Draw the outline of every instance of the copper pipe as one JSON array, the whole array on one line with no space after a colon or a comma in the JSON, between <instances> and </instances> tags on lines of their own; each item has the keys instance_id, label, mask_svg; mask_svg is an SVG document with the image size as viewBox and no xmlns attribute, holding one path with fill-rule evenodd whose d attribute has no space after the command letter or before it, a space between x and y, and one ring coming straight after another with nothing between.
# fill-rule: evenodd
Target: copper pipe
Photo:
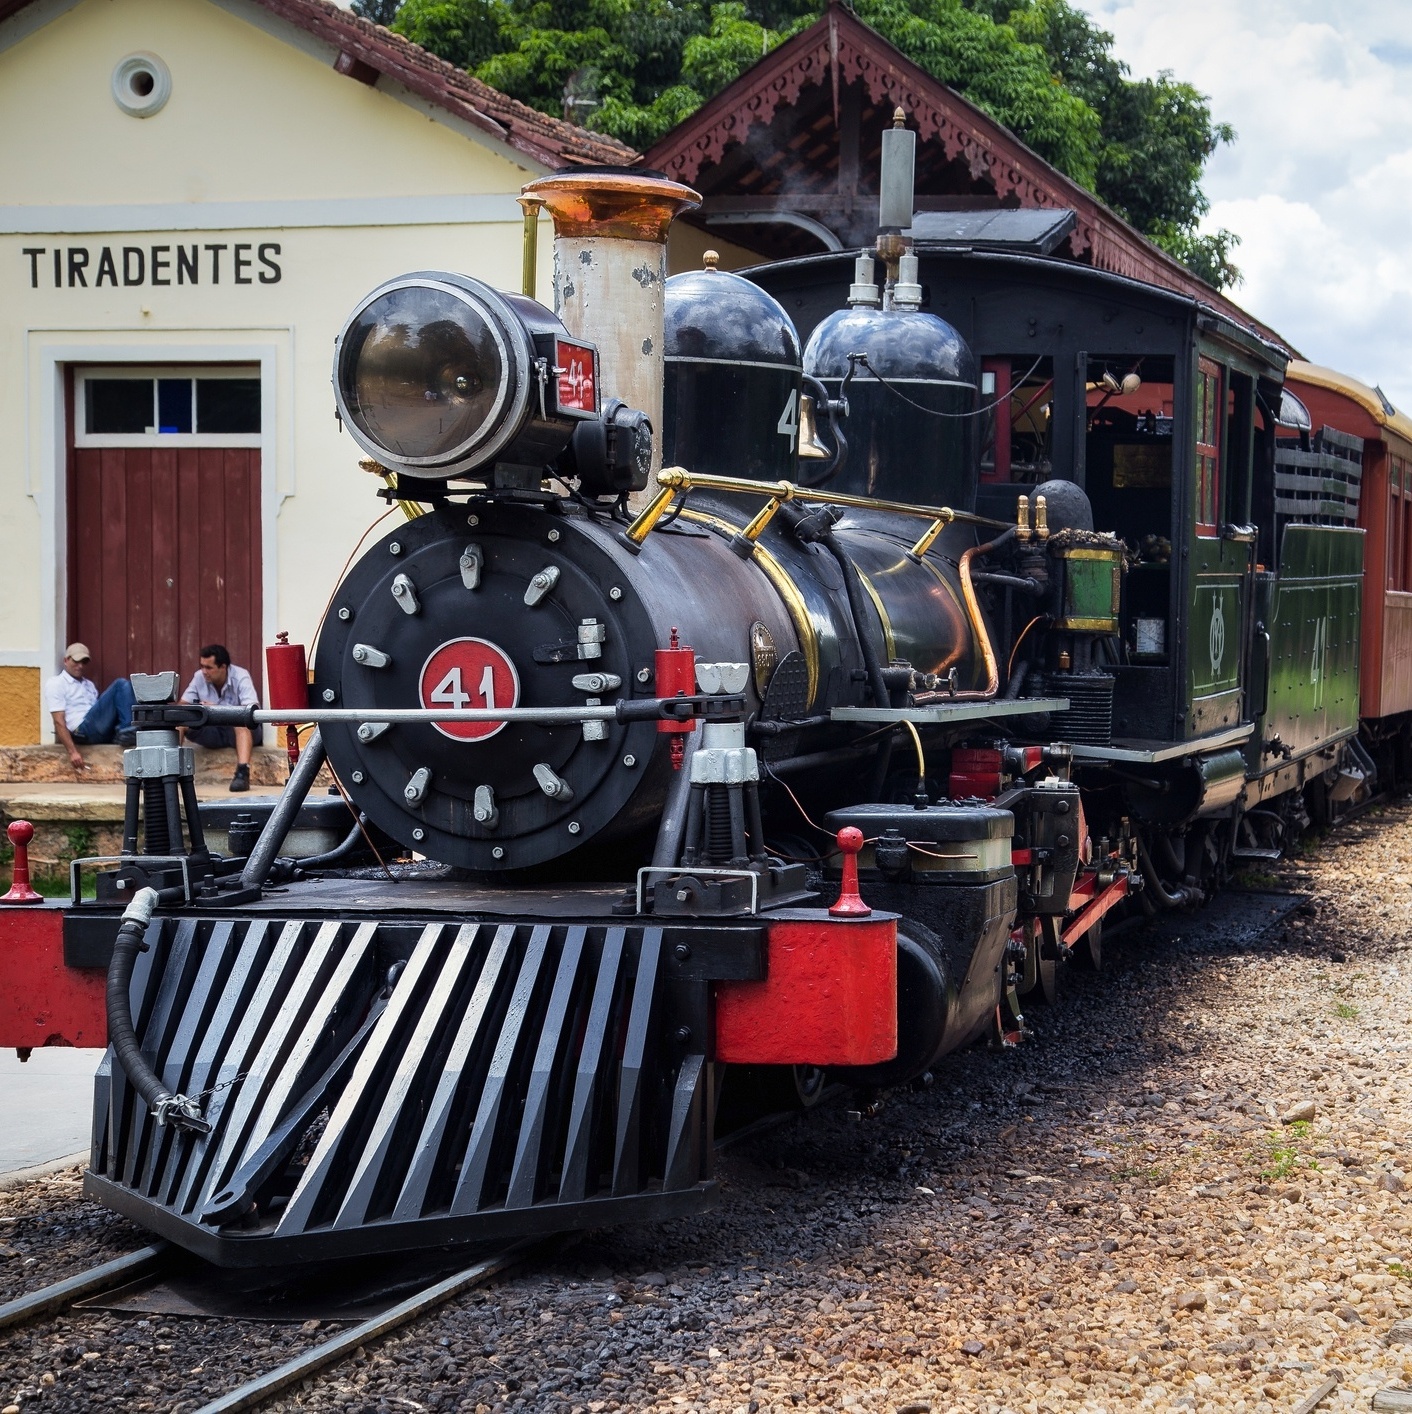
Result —
<instances>
[{"instance_id":1,"label":"copper pipe","mask_svg":"<svg viewBox=\"0 0 1412 1414\"><path fill-rule=\"evenodd\" d=\"M969 548L961 555L958 566L963 599L975 638L980 647L987 674L987 685L980 689L969 689L951 693L937 691L917 694L914 700L918 706L960 700L972 700L994 698L998 695L999 681L998 662L981 612L972 577L971 566L973 559L989 554L1017 531L1012 527L990 542Z\"/></svg>"},{"instance_id":2,"label":"copper pipe","mask_svg":"<svg viewBox=\"0 0 1412 1414\"><path fill-rule=\"evenodd\" d=\"M981 611L971 575L971 563L974 558L984 555L994 548L995 541L989 544L971 547L962 554L959 561L959 572L964 600L974 633L980 646L987 674L987 686L983 689L967 695L990 697L998 693L999 681L998 664Z\"/></svg>"}]
</instances>

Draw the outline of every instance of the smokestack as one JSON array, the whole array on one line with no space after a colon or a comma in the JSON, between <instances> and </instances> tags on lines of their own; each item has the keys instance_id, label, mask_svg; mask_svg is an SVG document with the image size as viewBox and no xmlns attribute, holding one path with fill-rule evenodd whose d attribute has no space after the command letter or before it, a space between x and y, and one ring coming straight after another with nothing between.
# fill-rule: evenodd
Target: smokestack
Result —
<instances>
[{"instance_id":1,"label":"smokestack","mask_svg":"<svg viewBox=\"0 0 1412 1414\"><path fill-rule=\"evenodd\" d=\"M663 426L665 246L672 219L702 202L698 192L667 179L629 170L588 169L556 174L532 181L523 188L523 195L543 201L554 222L554 308L571 333L597 344L600 355L601 404L612 396L648 414L654 431L653 477L660 466Z\"/></svg>"}]
</instances>

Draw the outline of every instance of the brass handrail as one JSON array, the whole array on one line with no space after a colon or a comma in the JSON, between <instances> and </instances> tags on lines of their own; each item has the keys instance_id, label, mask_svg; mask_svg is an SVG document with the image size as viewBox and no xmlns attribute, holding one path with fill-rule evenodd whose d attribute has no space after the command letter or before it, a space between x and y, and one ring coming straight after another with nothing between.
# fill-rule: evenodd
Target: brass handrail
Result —
<instances>
[{"instance_id":1,"label":"brass handrail","mask_svg":"<svg viewBox=\"0 0 1412 1414\"><path fill-rule=\"evenodd\" d=\"M656 478L661 490L624 533L631 544L640 547L676 496L698 490L765 497L768 503L743 532L747 540L755 540L784 501L826 504L883 512L930 520L934 526L924 538L927 549L940 530L954 521L1007 529L1012 524L945 507L932 507L801 486L788 481L769 482L692 472L676 466L661 469Z\"/></svg>"}]
</instances>

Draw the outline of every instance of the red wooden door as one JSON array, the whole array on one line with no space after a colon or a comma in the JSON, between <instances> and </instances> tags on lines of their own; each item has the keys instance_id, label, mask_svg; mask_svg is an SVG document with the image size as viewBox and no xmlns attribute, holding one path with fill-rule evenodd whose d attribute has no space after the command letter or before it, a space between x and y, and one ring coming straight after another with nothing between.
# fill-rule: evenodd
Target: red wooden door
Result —
<instances>
[{"instance_id":1,"label":"red wooden door","mask_svg":"<svg viewBox=\"0 0 1412 1414\"><path fill-rule=\"evenodd\" d=\"M250 670L258 690L263 682L259 449L255 448L157 447L81 447L71 450L69 497L69 639L87 643L93 656L90 675L100 687L131 672L178 670L183 687L197 668L200 647L213 642L225 643L234 661Z\"/></svg>"}]
</instances>

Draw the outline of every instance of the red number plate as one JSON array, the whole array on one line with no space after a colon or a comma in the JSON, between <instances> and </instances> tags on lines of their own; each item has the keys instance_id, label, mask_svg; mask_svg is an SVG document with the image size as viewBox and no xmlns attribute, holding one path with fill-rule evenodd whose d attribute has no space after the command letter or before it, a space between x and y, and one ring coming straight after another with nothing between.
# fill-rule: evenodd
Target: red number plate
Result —
<instances>
[{"instance_id":1,"label":"red number plate","mask_svg":"<svg viewBox=\"0 0 1412 1414\"><path fill-rule=\"evenodd\" d=\"M561 409L594 414L598 409L596 373L597 350L591 345L580 344L559 338L556 342L556 364L558 368L558 402Z\"/></svg>"},{"instance_id":2,"label":"red number plate","mask_svg":"<svg viewBox=\"0 0 1412 1414\"><path fill-rule=\"evenodd\" d=\"M519 704L520 684L513 660L497 645L476 636L449 640L430 655L421 673L420 696L423 707L428 709L449 708L456 710L513 707ZM437 730L454 739L469 742L484 741L501 731L506 725L505 721L433 722Z\"/></svg>"}]
</instances>

